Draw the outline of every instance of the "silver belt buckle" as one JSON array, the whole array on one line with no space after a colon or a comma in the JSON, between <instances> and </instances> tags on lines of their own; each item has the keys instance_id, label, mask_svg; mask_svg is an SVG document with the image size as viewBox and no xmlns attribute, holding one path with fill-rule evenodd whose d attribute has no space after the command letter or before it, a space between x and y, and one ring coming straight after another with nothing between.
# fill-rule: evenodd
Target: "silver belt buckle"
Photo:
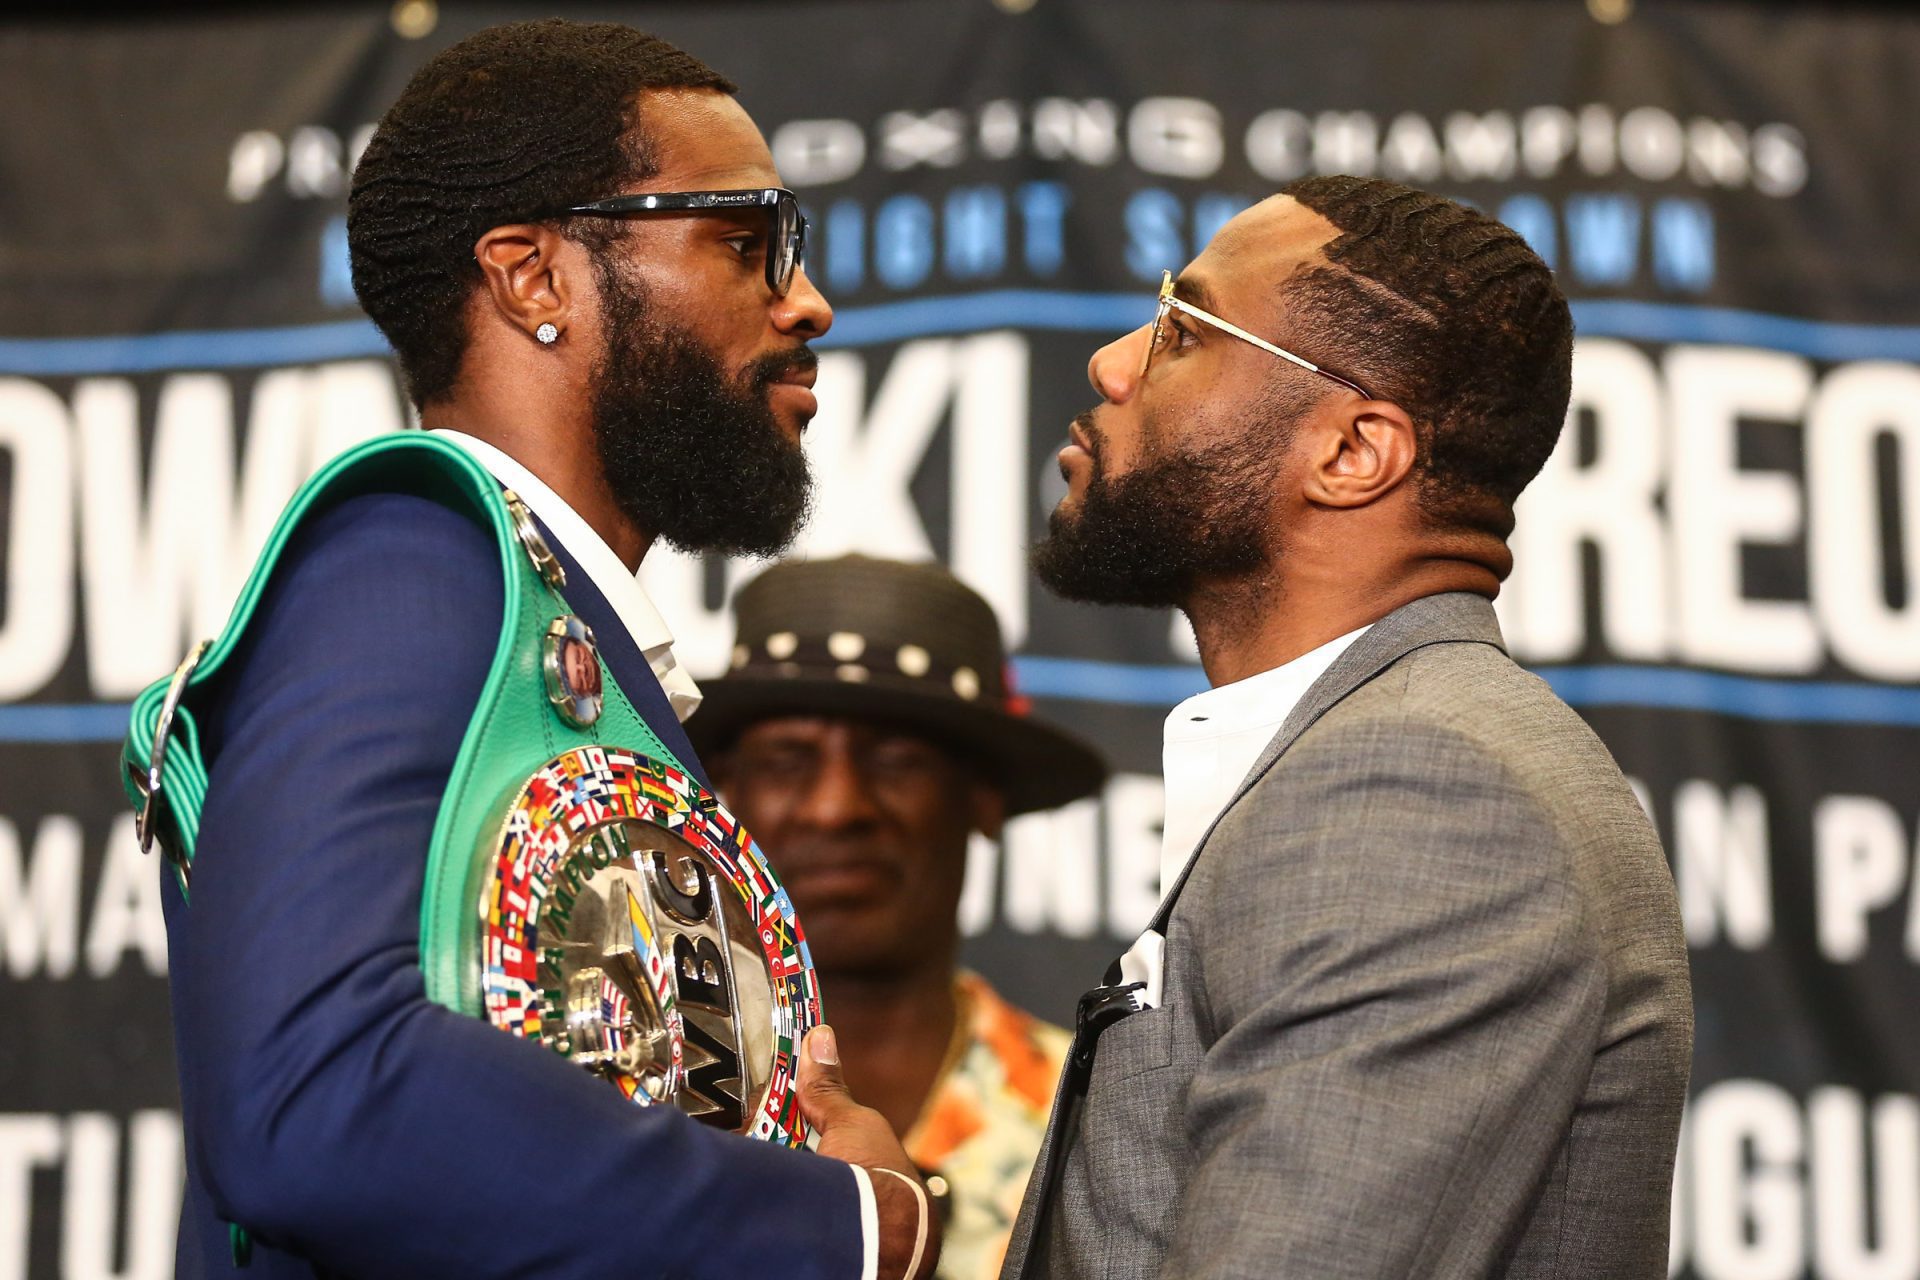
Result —
<instances>
[{"instance_id":1,"label":"silver belt buckle","mask_svg":"<svg viewBox=\"0 0 1920 1280\"><path fill-rule=\"evenodd\" d=\"M156 722L147 771L144 778L129 766L129 770L142 802L136 814L136 833L141 851L150 853L157 836L157 809L163 797L163 769L174 720L188 681L211 645L212 640L202 640L188 653L173 673ZM162 840L162 851L178 868L184 880L189 875L189 866L183 854Z\"/></svg>"}]
</instances>

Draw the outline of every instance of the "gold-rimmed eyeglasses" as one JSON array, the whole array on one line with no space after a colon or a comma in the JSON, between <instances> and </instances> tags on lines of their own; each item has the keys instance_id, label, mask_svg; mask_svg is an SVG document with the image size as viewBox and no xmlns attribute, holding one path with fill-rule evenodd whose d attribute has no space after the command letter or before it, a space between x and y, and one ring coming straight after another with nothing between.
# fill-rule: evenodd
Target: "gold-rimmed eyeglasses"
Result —
<instances>
[{"instance_id":1,"label":"gold-rimmed eyeglasses","mask_svg":"<svg viewBox=\"0 0 1920 1280\"><path fill-rule=\"evenodd\" d=\"M1175 309L1295 365L1345 386L1367 399L1375 398L1358 384L1294 353L1256 336L1234 324L1174 296L1175 281L1171 271L1164 271L1157 306L1139 376L1144 379L1154 355L1165 340L1168 312Z\"/></svg>"}]
</instances>

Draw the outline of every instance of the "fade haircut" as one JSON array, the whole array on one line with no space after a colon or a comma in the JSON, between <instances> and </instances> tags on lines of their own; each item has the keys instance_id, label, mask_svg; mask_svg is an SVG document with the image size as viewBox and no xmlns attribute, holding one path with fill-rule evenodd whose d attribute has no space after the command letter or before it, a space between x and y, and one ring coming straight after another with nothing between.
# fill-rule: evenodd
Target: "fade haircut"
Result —
<instances>
[{"instance_id":1,"label":"fade haircut","mask_svg":"<svg viewBox=\"0 0 1920 1280\"><path fill-rule=\"evenodd\" d=\"M1547 461L1564 423L1570 395L1572 340L1571 314L1550 270L1513 229L1455 201L1384 180L1344 176L1315 176L1289 184L1283 192L1328 220L1341 233L1321 251L1330 264L1298 271L1284 286L1297 328L1324 333L1358 381L1408 411L1418 429L1417 493L1422 512L1435 524L1478 529L1504 538L1513 529L1513 501Z\"/></svg>"},{"instance_id":2,"label":"fade haircut","mask_svg":"<svg viewBox=\"0 0 1920 1280\"><path fill-rule=\"evenodd\" d=\"M421 67L383 118L355 168L348 208L348 242L354 288L362 306L393 345L414 404L423 406L452 390L467 345L464 306L482 277L472 247L485 231L557 208L611 196L655 171L647 140L639 133L634 108L641 92L698 88L732 94L738 87L696 59L658 38L622 25L549 20L492 26L446 49ZM600 251L618 234L618 223L581 219L568 223L568 236Z\"/></svg>"}]
</instances>

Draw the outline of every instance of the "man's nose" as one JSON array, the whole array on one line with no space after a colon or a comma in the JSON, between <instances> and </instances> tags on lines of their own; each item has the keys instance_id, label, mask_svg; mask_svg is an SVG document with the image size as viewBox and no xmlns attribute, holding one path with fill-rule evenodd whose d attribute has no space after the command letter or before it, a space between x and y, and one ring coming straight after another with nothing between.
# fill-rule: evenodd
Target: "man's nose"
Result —
<instances>
[{"instance_id":1,"label":"man's nose","mask_svg":"<svg viewBox=\"0 0 1920 1280\"><path fill-rule=\"evenodd\" d=\"M1088 379L1094 391L1105 401L1117 404L1127 401L1137 388L1144 343L1150 326L1139 328L1099 348L1090 359L1087 367Z\"/></svg>"},{"instance_id":2,"label":"man's nose","mask_svg":"<svg viewBox=\"0 0 1920 1280\"><path fill-rule=\"evenodd\" d=\"M832 830L861 825L877 818L879 811L873 800L867 779L849 752L829 751L824 753L794 815L795 820L821 830Z\"/></svg>"},{"instance_id":3,"label":"man's nose","mask_svg":"<svg viewBox=\"0 0 1920 1280\"><path fill-rule=\"evenodd\" d=\"M803 266L796 266L787 295L775 299L772 315L775 328L783 333L802 335L803 339L824 335L832 325L833 308L811 281Z\"/></svg>"}]
</instances>

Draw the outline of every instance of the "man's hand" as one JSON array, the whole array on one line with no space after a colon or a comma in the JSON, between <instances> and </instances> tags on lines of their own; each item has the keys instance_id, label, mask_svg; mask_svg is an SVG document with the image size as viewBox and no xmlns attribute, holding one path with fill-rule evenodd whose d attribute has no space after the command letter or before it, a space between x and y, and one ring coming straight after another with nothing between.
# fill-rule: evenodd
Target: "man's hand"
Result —
<instances>
[{"instance_id":1,"label":"man's hand","mask_svg":"<svg viewBox=\"0 0 1920 1280\"><path fill-rule=\"evenodd\" d=\"M940 1250L939 1229L934 1221L924 1184L886 1120L876 1111L855 1102L841 1073L836 1041L829 1026L816 1026L805 1041L798 1081L801 1110L819 1137L817 1152L868 1169L877 1206L879 1227L878 1280L924 1280L932 1276ZM918 1265L910 1271L916 1251L920 1254Z\"/></svg>"}]
</instances>

